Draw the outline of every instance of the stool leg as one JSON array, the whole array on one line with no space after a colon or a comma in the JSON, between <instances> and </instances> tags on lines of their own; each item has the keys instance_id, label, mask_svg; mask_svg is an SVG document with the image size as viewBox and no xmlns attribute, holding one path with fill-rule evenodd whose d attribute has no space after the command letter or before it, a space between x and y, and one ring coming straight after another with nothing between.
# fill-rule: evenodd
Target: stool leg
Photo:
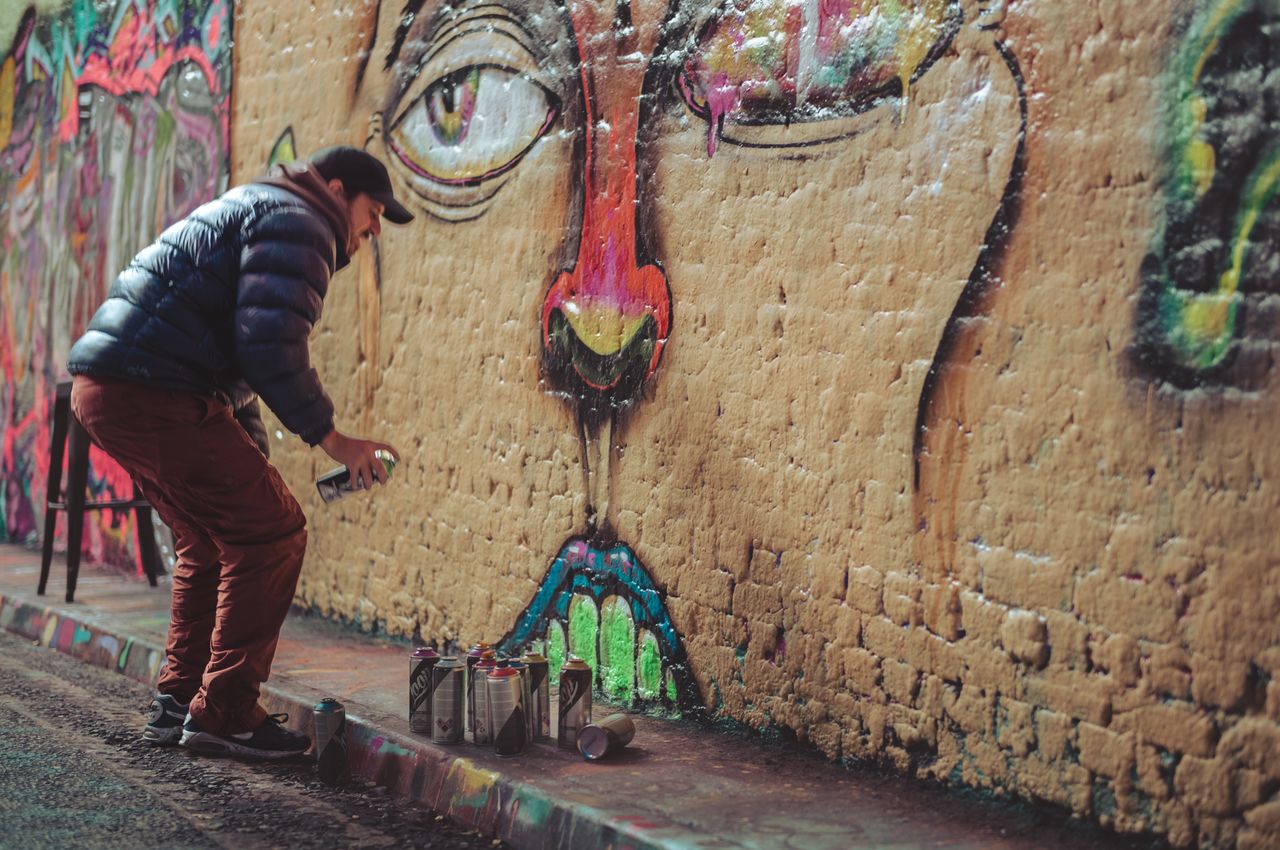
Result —
<instances>
[{"instance_id":1,"label":"stool leg","mask_svg":"<svg viewBox=\"0 0 1280 850\"><path fill-rule=\"evenodd\" d=\"M151 587L158 586L157 577L160 571L160 560L155 538L155 531L152 522L152 511L150 507L139 507L134 510L138 526L137 541L145 573ZM138 499L142 498L135 485L133 499Z\"/></svg>"},{"instance_id":2,"label":"stool leg","mask_svg":"<svg viewBox=\"0 0 1280 850\"><path fill-rule=\"evenodd\" d=\"M67 574L66 601L72 603L78 576L88 473L89 438L82 426L71 416L69 423L68 451L69 455L67 492L65 497L68 526Z\"/></svg>"},{"instance_id":3,"label":"stool leg","mask_svg":"<svg viewBox=\"0 0 1280 850\"><path fill-rule=\"evenodd\" d=\"M40 596L45 594L52 559L56 522L57 510L48 506L50 502L61 501L62 468L65 452L69 416L69 398L59 392L54 402L51 441L49 453L50 463L47 477L44 534L42 540L42 554L41 569L37 591Z\"/></svg>"}]
</instances>

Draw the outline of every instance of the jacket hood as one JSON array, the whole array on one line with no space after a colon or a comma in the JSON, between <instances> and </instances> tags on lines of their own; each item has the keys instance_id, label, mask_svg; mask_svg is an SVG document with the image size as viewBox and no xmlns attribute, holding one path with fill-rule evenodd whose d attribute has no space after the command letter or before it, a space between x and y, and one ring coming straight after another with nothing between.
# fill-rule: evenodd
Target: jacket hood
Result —
<instances>
[{"instance_id":1,"label":"jacket hood","mask_svg":"<svg viewBox=\"0 0 1280 850\"><path fill-rule=\"evenodd\" d=\"M267 175L254 182L279 187L297 195L322 214L333 228L337 255L336 270L341 270L349 264L352 247L350 221L345 203L335 195L318 171L307 162L279 164L273 167Z\"/></svg>"}]
</instances>

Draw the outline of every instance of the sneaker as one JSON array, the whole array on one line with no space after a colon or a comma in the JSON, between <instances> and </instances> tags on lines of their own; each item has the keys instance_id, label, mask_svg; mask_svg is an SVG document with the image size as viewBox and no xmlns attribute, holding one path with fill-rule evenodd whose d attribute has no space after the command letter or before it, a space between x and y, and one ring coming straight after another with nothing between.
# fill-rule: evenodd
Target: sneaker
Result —
<instances>
[{"instance_id":1,"label":"sneaker","mask_svg":"<svg viewBox=\"0 0 1280 850\"><path fill-rule=\"evenodd\" d=\"M191 715L187 714L182 726L181 745L195 752L211 755L227 755L256 760L268 760L281 759L302 754L310 747L310 736L293 731L282 725L289 719L287 714L269 715L258 728L250 732L227 735L217 735L204 731Z\"/></svg>"},{"instance_id":2,"label":"sneaker","mask_svg":"<svg viewBox=\"0 0 1280 850\"><path fill-rule=\"evenodd\" d=\"M150 713L147 724L141 737L144 741L156 746L177 745L181 737L183 724L187 714L187 705L168 695L157 693L149 707Z\"/></svg>"}]
</instances>

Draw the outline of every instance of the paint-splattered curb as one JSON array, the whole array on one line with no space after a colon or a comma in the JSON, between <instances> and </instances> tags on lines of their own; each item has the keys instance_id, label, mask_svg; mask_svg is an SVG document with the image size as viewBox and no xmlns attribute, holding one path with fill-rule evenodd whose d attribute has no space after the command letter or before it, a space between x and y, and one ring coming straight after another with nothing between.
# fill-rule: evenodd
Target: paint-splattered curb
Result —
<instances>
[{"instance_id":1,"label":"paint-splattered curb","mask_svg":"<svg viewBox=\"0 0 1280 850\"><path fill-rule=\"evenodd\" d=\"M668 834L654 840L654 824L632 817L611 815L590 806L554 800L539 789L489 769L445 749L379 728L375 713L362 714L348 706L348 744L352 776L377 782L392 791L448 816L455 821L504 840L519 850L551 850L557 848L636 850L699 846L703 837L670 823L657 830ZM84 614L0 594L0 627L97 667L118 672L146 685L155 682L164 659L161 646L115 632ZM307 687L285 687L265 684L261 701L269 710L289 712L294 728L309 729L312 722L311 709L322 695Z\"/></svg>"}]
</instances>

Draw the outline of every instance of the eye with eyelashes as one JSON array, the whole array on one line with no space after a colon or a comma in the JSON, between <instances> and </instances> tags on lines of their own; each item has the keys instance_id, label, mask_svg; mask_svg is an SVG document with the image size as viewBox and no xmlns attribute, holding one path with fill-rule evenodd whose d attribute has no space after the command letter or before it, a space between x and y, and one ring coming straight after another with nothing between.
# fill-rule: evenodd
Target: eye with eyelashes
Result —
<instances>
[{"instance_id":1,"label":"eye with eyelashes","mask_svg":"<svg viewBox=\"0 0 1280 850\"><path fill-rule=\"evenodd\" d=\"M401 41L405 50L388 57L388 65L397 67L400 83L374 121L374 132L386 147L390 167L404 185L422 200L421 207L433 217L456 223L480 217L520 163L554 127L563 107L558 80L540 47L539 34L522 15L520 7L507 8L492 2L480 2L421 19L408 27Z\"/></svg>"},{"instance_id":2,"label":"eye with eyelashes","mask_svg":"<svg viewBox=\"0 0 1280 850\"><path fill-rule=\"evenodd\" d=\"M718 140L751 147L790 147L828 142L850 134L856 125L848 120L893 97L905 97L909 87L949 46L964 16L956 0L828 0L801 4L786 0L765 0L741 8L729 4L700 28L676 75L678 94L691 112L708 123L708 153L713 155Z\"/></svg>"},{"instance_id":3,"label":"eye with eyelashes","mask_svg":"<svg viewBox=\"0 0 1280 850\"><path fill-rule=\"evenodd\" d=\"M444 74L431 81L393 120L388 131L388 142L400 161L416 175L446 185L471 185L501 174L515 165L536 141L548 131L559 111L559 102L551 92L518 70L495 65L474 64Z\"/></svg>"}]
</instances>

